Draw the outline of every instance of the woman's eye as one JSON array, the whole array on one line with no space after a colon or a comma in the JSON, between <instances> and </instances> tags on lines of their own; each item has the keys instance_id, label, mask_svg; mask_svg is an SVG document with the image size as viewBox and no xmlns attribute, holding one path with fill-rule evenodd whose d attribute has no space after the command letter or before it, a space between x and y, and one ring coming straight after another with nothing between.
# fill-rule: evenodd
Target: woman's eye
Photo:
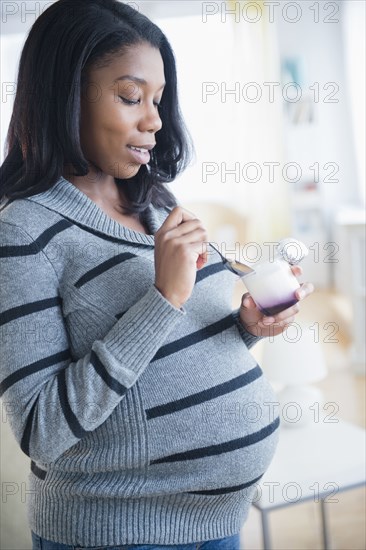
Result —
<instances>
[{"instance_id":1,"label":"woman's eye","mask_svg":"<svg viewBox=\"0 0 366 550\"><path fill-rule=\"evenodd\" d=\"M140 100L130 100L121 96L119 96L123 103L127 105L135 105L140 103ZM154 102L155 107L157 108L161 107L161 103L157 102Z\"/></svg>"},{"instance_id":2,"label":"woman's eye","mask_svg":"<svg viewBox=\"0 0 366 550\"><path fill-rule=\"evenodd\" d=\"M130 100L121 96L118 97L122 100L122 102L128 105L134 105L138 104L140 100L135 100L137 101Z\"/></svg>"}]
</instances>

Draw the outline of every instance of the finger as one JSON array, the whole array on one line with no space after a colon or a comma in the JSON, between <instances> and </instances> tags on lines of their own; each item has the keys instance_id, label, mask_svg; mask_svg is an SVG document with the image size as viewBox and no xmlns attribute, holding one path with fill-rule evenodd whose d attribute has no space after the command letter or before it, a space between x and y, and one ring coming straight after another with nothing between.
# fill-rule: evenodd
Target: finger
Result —
<instances>
[{"instance_id":1,"label":"finger","mask_svg":"<svg viewBox=\"0 0 366 550\"><path fill-rule=\"evenodd\" d=\"M295 316L289 316L286 318L275 322L270 325L273 329L282 328L284 328L288 326L295 321ZM264 323L263 324L263 327L268 327L262 320L260 324Z\"/></svg>"},{"instance_id":2,"label":"finger","mask_svg":"<svg viewBox=\"0 0 366 550\"><path fill-rule=\"evenodd\" d=\"M297 277L302 275L303 271L302 267L298 265L294 265L296 266L291 266L291 270L293 274Z\"/></svg>"},{"instance_id":3,"label":"finger","mask_svg":"<svg viewBox=\"0 0 366 550\"><path fill-rule=\"evenodd\" d=\"M160 229L163 228L166 230L172 229L184 222L192 219L196 219L196 216L192 213L180 206L175 206L171 211L163 223Z\"/></svg>"},{"instance_id":4,"label":"finger","mask_svg":"<svg viewBox=\"0 0 366 550\"><path fill-rule=\"evenodd\" d=\"M207 245L205 242L200 241L196 242L192 242L188 243L190 250L198 254L198 259L199 257L201 261L198 263L202 266L201 267L207 262L208 258L207 249Z\"/></svg>"},{"instance_id":5,"label":"finger","mask_svg":"<svg viewBox=\"0 0 366 550\"><path fill-rule=\"evenodd\" d=\"M185 214L188 220L189 219L196 219L197 217L194 213L188 210L187 208L181 207Z\"/></svg>"},{"instance_id":6,"label":"finger","mask_svg":"<svg viewBox=\"0 0 366 550\"><path fill-rule=\"evenodd\" d=\"M245 293L242 297L241 306L242 307L246 309L253 309L257 306L256 305L252 297L251 297L249 293Z\"/></svg>"},{"instance_id":7,"label":"finger","mask_svg":"<svg viewBox=\"0 0 366 550\"><path fill-rule=\"evenodd\" d=\"M285 320L290 317L292 317L299 313L300 309L299 305L297 303L295 304L289 308L280 312L274 316L275 320L273 324L277 323L281 323Z\"/></svg>"},{"instance_id":8,"label":"finger","mask_svg":"<svg viewBox=\"0 0 366 550\"><path fill-rule=\"evenodd\" d=\"M198 255L196 259L196 269L199 270L203 268L207 263L208 262L208 258L207 253L198 254Z\"/></svg>"},{"instance_id":9,"label":"finger","mask_svg":"<svg viewBox=\"0 0 366 550\"><path fill-rule=\"evenodd\" d=\"M194 244L201 243L202 247L202 252L206 252L208 246L207 233L205 229L201 227L197 227L197 228L187 233L180 235L175 238L175 242L181 244Z\"/></svg>"},{"instance_id":10,"label":"finger","mask_svg":"<svg viewBox=\"0 0 366 550\"><path fill-rule=\"evenodd\" d=\"M209 253L207 249L208 247L208 240L207 233L204 233L203 238L204 239L202 242L202 237L200 237L200 246L201 246L198 259L197 260L197 269L201 269L209 260Z\"/></svg>"},{"instance_id":11,"label":"finger","mask_svg":"<svg viewBox=\"0 0 366 550\"><path fill-rule=\"evenodd\" d=\"M297 299L301 300L303 299L314 291L314 285L311 283L307 282L301 284L300 288L295 291L295 296L296 294Z\"/></svg>"},{"instance_id":12,"label":"finger","mask_svg":"<svg viewBox=\"0 0 366 550\"><path fill-rule=\"evenodd\" d=\"M260 322L262 326L268 327L269 325L274 326L282 326L285 321L290 318L294 319L296 314L300 311L298 304L296 304L271 317L267 316L263 317Z\"/></svg>"},{"instance_id":13,"label":"finger","mask_svg":"<svg viewBox=\"0 0 366 550\"><path fill-rule=\"evenodd\" d=\"M197 270L200 270L207 262L208 261L207 254L203 253L205 254L199 255L199 256L196 261L196 266Z\"/></svg>"},{"instance_id":14,"label":"finger","mask_svg":"<svg viewBox=\"0 0 366 550\"><path fill-rule=\"evenodd\" d=\"M275 323L275 326L282 326L280 327L286 326L294 322L295 320L295 315L291 315L293 316L289 316L284 319L283 319L277 323Z\"/></svg>"},{"instance_id":15,"label":"finger","mask_svg":"<svg viewBox=\"0 0 366 550\"><path fill-rule=\"evenodd\" d=\"M188 220L186 221L181 223L180 225L169 230L169 234L172 238L177 237L179 237L185 235L194 231L197 229L201 229L205 230L202 223L200 219L194 218L196 219Z\"/></svg>"}]
</instances>

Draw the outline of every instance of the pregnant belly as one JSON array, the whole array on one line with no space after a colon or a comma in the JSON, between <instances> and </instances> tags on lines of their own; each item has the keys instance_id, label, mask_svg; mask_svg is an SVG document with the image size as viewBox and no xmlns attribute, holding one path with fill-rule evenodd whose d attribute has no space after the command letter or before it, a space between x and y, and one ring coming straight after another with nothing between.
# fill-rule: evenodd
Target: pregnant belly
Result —
<instances>
[{"instance_id":1,"label":"pregnant belly","mask_svg":"<svg viewBox=\"0 0 366 550\"><path fill-rule=\"evenodd\" d=\"M264 473L272 460L278 440L279 417L275 394L257 365L244 374L252 378L250 382L224 394L202 401L205 395L196 395L196 402L178 404L168 412L162 408L147 412L148 426L149 466L144 491L154 495L157 490L164 493L182 491L201 491L218 490L230 487L248 486L258 480Z\"/></svg>"}]
</instances>

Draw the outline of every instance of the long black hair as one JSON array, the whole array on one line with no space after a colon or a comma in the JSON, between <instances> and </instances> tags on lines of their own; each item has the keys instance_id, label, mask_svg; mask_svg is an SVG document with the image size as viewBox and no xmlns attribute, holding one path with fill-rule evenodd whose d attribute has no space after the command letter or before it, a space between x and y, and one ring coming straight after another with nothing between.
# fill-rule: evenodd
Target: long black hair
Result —
<instances>
[{"instance_id":1,"label":"long black hair","mask_svg":"<svg viewBox=\"0 0 366 550\"><path fill-rule=\"evenodd\" d=\"M13 199L28 197L50 189L62 175L66 164L75 168L74 176L85 176L89 171L88 163L83 154L80 142L80 106L81 92L86 82L89 69L107 65L113 61L113 55L122 53L130 47L142 43L148 43L159 50L163 60L166 84L159 109L163 129L156 133L156 143L148 165L142 165L134 177L126 179L115 179L130 204L124 211L141 214L150 203L156 206L176 206L176 199L164 184L172 181L189 163L194 151L191 139L182 118L178 102L176 66L173 51L165 35L152 21L132 7L117 0L58 0L40 15L33 25L26 39L20 58L16 95L4 150L6 157L0 168L0 202L3 197Z\"/></svg>"}]
</instances>

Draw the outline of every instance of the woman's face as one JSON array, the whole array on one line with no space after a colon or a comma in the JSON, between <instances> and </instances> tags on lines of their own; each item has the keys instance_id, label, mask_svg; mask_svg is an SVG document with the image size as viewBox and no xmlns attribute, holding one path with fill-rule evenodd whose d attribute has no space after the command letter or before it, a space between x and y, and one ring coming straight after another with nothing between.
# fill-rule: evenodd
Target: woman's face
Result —
<instances>
[{"instance_id":1,"label":"woman's face","mask_svg":"<svg viewBox=\"0 0 366 550\"><path fill-rule=\"evenodd\" d=\"M107 67L91 70L89 74L88 83L81 99L81 121L80 132L81 146L85 157L91 163L90 169L99 173L102 178L109 176L122 179L131 178L137 173L141 165L149 162L150 158L149 152L155 144L155 133L161 129L162 125L157 106L161 100L165 83L163 61L159 50L146 43L129 48L126 53L117 58Z\"/></svg>"}]
</instances>

